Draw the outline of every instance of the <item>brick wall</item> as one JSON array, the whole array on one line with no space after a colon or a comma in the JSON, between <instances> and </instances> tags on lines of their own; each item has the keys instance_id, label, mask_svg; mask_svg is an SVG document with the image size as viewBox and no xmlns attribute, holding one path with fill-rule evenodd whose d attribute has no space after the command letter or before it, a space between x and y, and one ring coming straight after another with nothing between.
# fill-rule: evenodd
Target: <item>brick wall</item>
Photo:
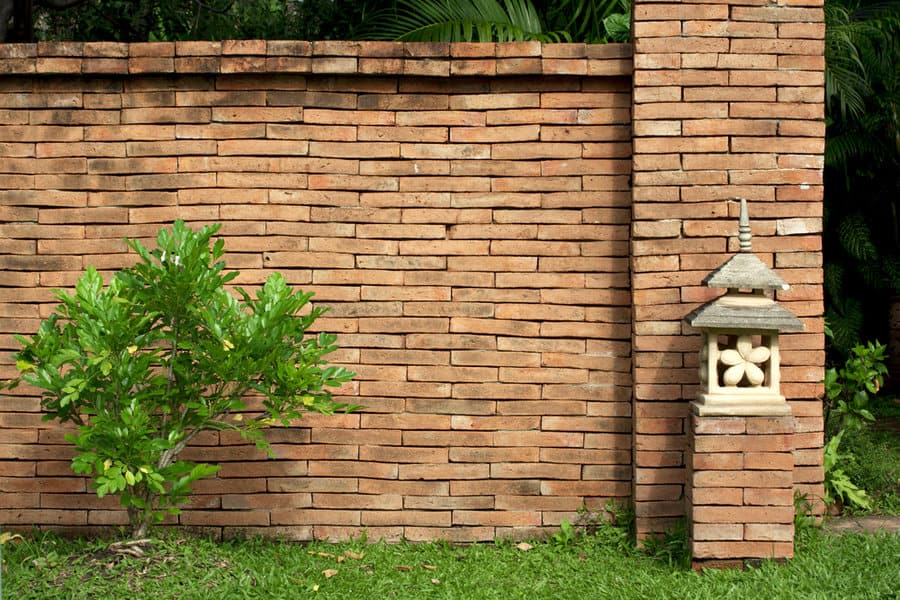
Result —
<instances>
[{"instance_id":1,"label":"brick wall","mask_svg":"<svg viewBox=\"0 0 900 600\"><path fill-rule=\"evenodd\" d=\"M177 522L218 534L259 533L302 539L368 534L372 538L481 540L503 535L528 536L572 518L581 503L600 509L609 498L635 503L640 533L656 532L685 515L687 405L696 390L698 334L684 330L679 319L712 293L698 284L735 249L736 195L750 199L757 252L795 287L778 297L807 323L807 333L783 337L783 390L795 408L795 479L800 490L815 492L821 480L821 294L821 102L820 27L757 22L760 41L740 51L765 55L758 63L710 59L746 42L749 21L722 22L721 7L637 3L635 57L629 45L437 44L242 41L145 44L69 43L0 46L0 376L11 376L12 333L31 333L53 307L52 288L70 286L89 263L108 273L131 262L121 237L148 239L177 216L193 223L222 222L230 266L241 271L238 283L250 288L276 269L333 309L318 325L339 334L339 361L359 374L340 399L366 405L357 415L306 418L295 427L269 431L277 459L269 460L228 434L207 434L187 453L223 465L217 477L197 483L198 494ZM0 398L0 524L90 531L126 521L111 499L98 500L70 470L62 430L40 420L38 400L23 389ZM795 45L778 43L780 31L797 37Z\"/></svg>"},{"instance_id":2,"label":"brick wall","mask_svg":"<svg viewBox=\"0 0 900 600\"><path fill-rule=\"evenodd\" d=\"M12 333L32 333L53 307L52 287L69 287L89 263L109 272L132 262L121 237L149 238L178 216L191 223L222 222L230 266L241 271L238 283L251 288L276 269L332 309L317 325L340 335L338 361L359 374L340 399L366 405L358 415L305 418L298 426L269 432L277 460L268 460L230 434L207 434L185 456L222 463L219 476L196 484L198 495L178 520L186 525L273 533L299 539L358 535L365 527L370 537L488 539L513 531L522 536L572 517L582 503L597 509L613 498L626 502L631 492L631 319L629 281L631 47L516 44L437 45L229 42L161 44L48 44L2 47L0 90L0 168L3 376L11 376ZM69 469L70 450L58 428L40 421L37 400L23 390L0 405L0 523L84 528L125 522L113 500L99 501Z\"/></svg>"}]
</instances>

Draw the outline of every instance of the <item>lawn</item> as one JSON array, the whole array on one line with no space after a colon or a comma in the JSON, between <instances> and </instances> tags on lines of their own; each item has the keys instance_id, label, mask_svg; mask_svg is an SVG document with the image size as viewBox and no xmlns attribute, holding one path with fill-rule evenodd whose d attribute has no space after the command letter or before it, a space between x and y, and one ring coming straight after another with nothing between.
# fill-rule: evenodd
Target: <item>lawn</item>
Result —
<instances>
[{"instance_id":1,"label":"lawn","mask_svg":"<svg viewBox=\"0 0 900 600\"><path fill-rule=\"evenodd\" d=\"M895 598L900 585L900 534L859 534L829 535L815 529L802 529L798 536L796 557L784 565L765 562L754 568L696 573L643 555L630 548L615 531L566 542L535 542L530 549L508 542L455 547L447 544L371 544L361 540L340 544L294 544L255 539L217 543L200 538L164 536L141 558L109 555L106 541L63 540L51 535L38 535L4 545L3 598L27 599L130 598L134 599L355 598L716 598Z\"/></svg>"}]
</instances>

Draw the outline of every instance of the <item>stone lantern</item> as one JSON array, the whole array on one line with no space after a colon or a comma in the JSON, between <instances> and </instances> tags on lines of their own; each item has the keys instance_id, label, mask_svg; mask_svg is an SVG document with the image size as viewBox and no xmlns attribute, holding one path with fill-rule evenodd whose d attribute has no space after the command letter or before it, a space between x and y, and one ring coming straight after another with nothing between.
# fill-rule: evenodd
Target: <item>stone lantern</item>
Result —
<instances>
[{"instance_id":1,"label":"stone lantern","mask_svg":"<svg viewBox=\"0 0 900 600\"><path fill-rule=\"evenodd\" d=\"M789 287L751 252L751 235L746 204L742 199L739 226L739 252L703 280L708 286L726 288L726 293L689 314L684 321L701 331L700 391L694 400L688 419L685 492L691 551L695 564L740 564L748 559L792 557L793 549L794 424L791 409L779 390L779 332L803 330L803 325L794 315L773 301L772 291Z\"/></svg>"},{"instance_id":2,"label":"stone lantern","mask_svg":"<svg viewBox=\"0 0 900 600\"><path fill-rule=\"evenodd\" d=\"M746 202L742 198L740 208L739 231L739 252L707 276L702 282L708 286L728 289L725 294L703 305L685 317L685 322L701 331L700 374L701 390L693 404L693 413L703 416L784 416L792 413L779 388L779 332L803 330L803 325L793 314L776 303L769 295L772 290L789 290L788 285L751 252L751 234Z\"/></svg>"}]
</instances>

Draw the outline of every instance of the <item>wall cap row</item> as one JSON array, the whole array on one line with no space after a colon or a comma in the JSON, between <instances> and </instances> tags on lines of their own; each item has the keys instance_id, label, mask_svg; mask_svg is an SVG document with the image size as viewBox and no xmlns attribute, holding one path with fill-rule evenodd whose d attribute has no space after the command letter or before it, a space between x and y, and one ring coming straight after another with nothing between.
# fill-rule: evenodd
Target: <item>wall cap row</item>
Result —
<instances>
[{"instance_id":1,"label":"wall cap row","mask_svg":"<svg viewBox=\"0 0 900 600\"><path fill-rule=\"evenodd\" d=\"M539 42L456 43L324 41L228 40L139 43L93 42L42 42L26 44L0 44L0 75L161 74L284 73L445 76L566 75L626 75L631 73L632 44L543 44Z\"/></svg>"}]
</instances>

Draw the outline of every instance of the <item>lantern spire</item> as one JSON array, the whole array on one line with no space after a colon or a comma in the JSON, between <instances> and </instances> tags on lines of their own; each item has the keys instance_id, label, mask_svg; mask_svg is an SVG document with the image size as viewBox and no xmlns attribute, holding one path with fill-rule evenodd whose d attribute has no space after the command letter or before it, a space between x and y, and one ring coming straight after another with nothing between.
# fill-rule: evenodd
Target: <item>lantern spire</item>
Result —
<instances>
[{"instance_id":1,"label":"lantern spire","mask_svg":"<svg viewBox=\"0 0 900 600\"><path fill-rule=\"evenodd\" d=\"M739 241L739 251L743 253L750 253L752 250L752 236L746 199L740 199L739 233L738 237Z\"/></svg>"}]
</instances>

